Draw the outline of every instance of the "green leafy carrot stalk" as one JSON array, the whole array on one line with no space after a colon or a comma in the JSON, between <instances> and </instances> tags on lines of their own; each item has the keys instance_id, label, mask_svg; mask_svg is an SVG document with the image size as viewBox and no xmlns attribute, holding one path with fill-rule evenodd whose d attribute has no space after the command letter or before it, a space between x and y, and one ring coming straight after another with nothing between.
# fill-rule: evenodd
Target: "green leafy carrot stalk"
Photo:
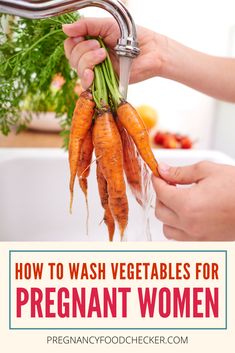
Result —
<instances>
[{"instance_id":1,"label":"green leafy carrot stalk","mask_svg":"<svg viewBox=\"0 0 235 353\"><path fill-rule=\"evenodd\" d=\"M93 95L98 109L102 109L102 107L109 105L116 114L117 108L123 98L119 91L119 84L115 73L113 67L108 51L104 44L104 43L100 37L96 38L99 42L101 47L107 51L107 56L105 60L94 68L95 77L92 89Z\"/></svg>"},{"instance_id":2,"label":"green leafy carrot stalk","mask_svg":"<svg viewBox=\"0 0 235 353\"><path fill-rule=\"evenodd\" d=\"M103 73L102 68L102 64L100 64L95 67L94 72L95 76L92 88L93 97L96 104L96 107L99 109L97 110L102 110L102 108L108 105L108 94L106 82Z\"/></svg>"}]
</instances>

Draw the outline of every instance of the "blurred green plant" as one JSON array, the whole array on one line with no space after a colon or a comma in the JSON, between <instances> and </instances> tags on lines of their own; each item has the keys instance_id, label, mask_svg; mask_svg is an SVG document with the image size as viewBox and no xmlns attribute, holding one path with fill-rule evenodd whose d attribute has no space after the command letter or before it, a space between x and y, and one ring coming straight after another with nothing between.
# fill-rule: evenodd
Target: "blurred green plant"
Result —
<instances>
[{"instance_id":1,"label":"blurred green plant","mask_svg":"<svg viewBox=\"0 0 235 353\"><path fill-rule=\"evenodd\" d=\"M56 115L60 120L65 148L68 143L69 130L77 96L74 90L78 78L76 72L72 70L64 54L63 43L66 37L62 30L62 25L66 23L72 23L80 18L78 12L67 14L52 18L37 20L33 20L17 18L12 18L8 19L8 31L4 30L4 21L6 24L6 15L0 14L0 130L5 136L9 133L14 125L18 132L27 126L31 119L31 112L40 112L55 111ZM52 89L52 83L54 77L59 74L64 80L61 89ZM22 110L27 112L22 114Z\"/></svg>"}]
</instances>

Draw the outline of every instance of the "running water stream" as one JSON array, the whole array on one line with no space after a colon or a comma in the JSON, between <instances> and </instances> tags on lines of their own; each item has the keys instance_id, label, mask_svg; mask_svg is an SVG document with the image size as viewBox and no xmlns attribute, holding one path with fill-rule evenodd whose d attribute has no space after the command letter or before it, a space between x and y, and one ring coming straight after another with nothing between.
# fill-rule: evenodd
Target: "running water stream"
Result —
<instances>
[{"instance_id":1,"label":"running water stream","mask_svg":"<svg viewBox=\"0 0 235 353\"><path fill-rule=\"evenodd\" d=\"M150 215L153 199L153 190L151 180L151 173L145 163L140 156L139 156L141 167L141 175L142 187L144 198L144 206L142 209L143 215L143 219L142 217L143 224L141 228L141 230L143 233L142 240L145 241L152 241L152 238L150 226Z\"/></svg>"},{"instance_id":2,"label":"running water stream","mask_svg":"<svg viewBox=\"0 0 235 353\"><path fill-rule=\"evenodd\" d=\"M142 178L142 189L146 197L147 201L142 209L143 214L142 221L141 230L140 228L141 234L141 239L144 241L152 241L152 237L151 235L149 222L150 210L152 206L153 194L151 180L151 173L147 169L144 162L139 155L140 161ZM120 57L120 66L119 85L119 89L124 99L127 99L128 86L130 77L131 67L133 59L128 57ZM128 241L128 234L124 234L122 241ZM128 229L127 232L128 233Z\"/></svg>"},{"instance_id":3,"label":"running water stream","mask_svg":"<svg viewBox=\"0 0 235 353\"><path fill-rule=\"evenodd\" d=\"M128 57L123 57L120 57L120 69L119 86L119 90L125 100L127 97L128 87L130 76L131 67L133 59Z\"/></svg>"}]
</instances>

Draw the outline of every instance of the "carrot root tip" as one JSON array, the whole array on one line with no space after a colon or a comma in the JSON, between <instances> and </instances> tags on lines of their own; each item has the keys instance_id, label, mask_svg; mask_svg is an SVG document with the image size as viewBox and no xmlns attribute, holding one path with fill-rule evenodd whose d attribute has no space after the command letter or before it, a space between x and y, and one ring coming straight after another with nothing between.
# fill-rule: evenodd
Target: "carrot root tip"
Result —
<instances>
[{"instance_id":1,"label":"carrot root tip","mask_svg":"<svg viewBox=\"0 0 235 353\"><path fill-rule=\"evenodd\" d=\"M70 198L70 206L69 211L72 216L73 201L73 194L71 191Z\"/></svg>"},{"instance_id":2,"label":"carrot root tip","mask_svg":"<svg viewBox=\"0 0 235 353\"><path fill-rule=\"evenodd\" d=\"M123 232L125 231L121 232L120 236L121 234L121 242L126 242L127 240L126 234Z\"/></svg>"}]
</instances>

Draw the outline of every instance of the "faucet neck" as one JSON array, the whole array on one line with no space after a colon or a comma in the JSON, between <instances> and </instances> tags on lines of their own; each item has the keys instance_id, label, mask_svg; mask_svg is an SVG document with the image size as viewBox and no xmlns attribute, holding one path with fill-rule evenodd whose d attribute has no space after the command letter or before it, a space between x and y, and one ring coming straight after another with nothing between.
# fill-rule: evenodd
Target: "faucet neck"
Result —
<instances>
[{"instance_id":1,"label":"faucet neck","mask_svg":"<svg viewBox=\"0 0 235 353\"><path fill-rule=\"evenodd\" d=\"M118 24L120 29L120 38L115 49L118 55L121 56L136 57L139 53L137 38L136 27L132 17L127 9L121 1L117 0L40 0L33 1L31 0L0 0L0 12L14 15L31 19L37 19L55 16L64 13L75 11L87 7L93 7L93 6L101 8L109 12L114 17Z\"/></svg>"}]
</instances>

